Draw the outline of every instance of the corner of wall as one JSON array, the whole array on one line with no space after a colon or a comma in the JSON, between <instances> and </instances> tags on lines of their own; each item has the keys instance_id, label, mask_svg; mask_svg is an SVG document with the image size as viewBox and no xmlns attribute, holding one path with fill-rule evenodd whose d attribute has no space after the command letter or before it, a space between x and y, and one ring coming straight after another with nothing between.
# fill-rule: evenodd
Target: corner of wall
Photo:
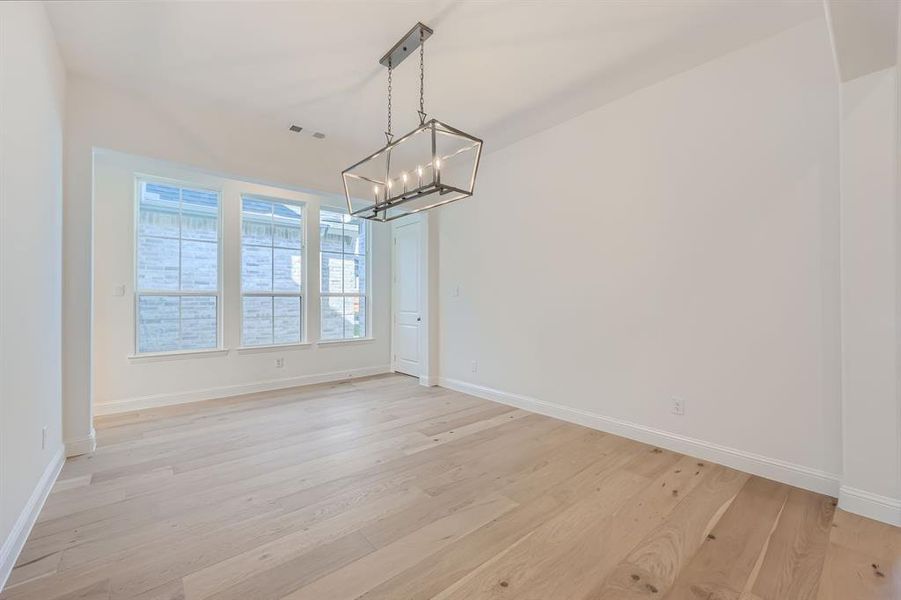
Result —
<instances>
[{"instance_id":1,"label":"corner of wall","mask_svg":"<svg viewBox=\"0 0 901 600\"><path fill-rule=\"evenodd\" d=\"M896 526L901 527L901 500L876 494L860 489L842 485L838 494L839 507L843 510L859 515Z\"/></svg>"},{"instance_id":2,"label":"corner of wall","mask_svg":"<svg viewBox=\"0 0 901 600\"><path fill-rule=\"evenodd\" d=\"M66 457L72 457L92 453L96 448L96 434L95 429L91 427L89 435L80 438L68 439L65 442L65 453Z\"/></svg>"}]
</instances>

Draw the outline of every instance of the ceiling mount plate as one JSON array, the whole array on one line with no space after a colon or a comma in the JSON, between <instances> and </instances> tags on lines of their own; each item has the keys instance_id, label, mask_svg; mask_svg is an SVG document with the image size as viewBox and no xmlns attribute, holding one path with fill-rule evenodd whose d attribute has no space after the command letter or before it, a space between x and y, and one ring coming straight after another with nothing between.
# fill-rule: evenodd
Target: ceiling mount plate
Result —
<instances>
[{"instance_id":1,"label":"ceiling mount plate","mask_svg":"<svg viewBox=\"0 0 901 600\"><path fill-rule=\"evenodd\" d=\"M432 29L420 22L418 23L397 42L380 60L380 64L386 67L396 68L404 59L418 49L421 41L428 39L433 33Z\"/></svg>"}]
</instances>

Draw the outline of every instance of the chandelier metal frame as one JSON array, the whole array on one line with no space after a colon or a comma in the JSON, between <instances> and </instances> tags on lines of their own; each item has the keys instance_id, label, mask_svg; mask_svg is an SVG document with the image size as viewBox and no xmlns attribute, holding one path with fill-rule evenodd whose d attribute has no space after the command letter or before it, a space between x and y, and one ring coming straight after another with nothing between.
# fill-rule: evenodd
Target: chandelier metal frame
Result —
<instances>
[{"instance_id":1,"label":"chandelier metal frame","mask_svg":"<svg viewBox=\"0 0 901 600\"><path fill-rule=\"evenodd\" d=\"M482 140L433 118L427 120L424 103L424 42L434 31L421 23L416 23L378 62L387 68L387 126L385 146L344 170L342 175L349 214L354 216L384 222L437 207L472 195L481 155ZM394 68L418 49L420 62L419 126L397 140L393 140L392 123L392 76ZM428 136L429 155L408 171L403 171L392 176L392 152L416 141L422 142L422 136ZM474 152L474 159L466 157L460 159L474 160L468 182L454 181L455 185L441 178L450 161L467 152ZM366 164L384 158L384 174L368 175L359 172ZM352 193L351 186L363 183L372 186L371 198ZM442 149L445 139L458 145L447 152Z\"/></svg>"}]
</instances>

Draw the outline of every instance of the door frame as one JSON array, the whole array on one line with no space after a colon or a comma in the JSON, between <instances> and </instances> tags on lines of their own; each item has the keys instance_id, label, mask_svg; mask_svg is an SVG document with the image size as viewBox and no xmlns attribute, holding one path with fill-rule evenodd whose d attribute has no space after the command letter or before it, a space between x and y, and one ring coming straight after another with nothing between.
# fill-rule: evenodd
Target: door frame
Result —
<instances>
[{"instance_id":1,"label":"door frame","mask_svg":"<svg viewBox=\"0 0 901 600\"><path fill-rule=\"evenodd\" d=\"M391 227L391 267L390 362L391 371L395 372L396 362L395 317L396 283L396 251L395 228L418 220L420 229L420 308L421 320L419 328L420 367L419 384L426 386L438 386L439 379L438 327L439 323L438 298L438 231L439 221L437 211L426 211L392 222Z\"/></svg>"},{"instance_id":2,"label":"door frame","mask_svg":"<svg viewBox=\"0 0 901 600\"><path fill-rule=\"evenodd\" d=\"M422 221L417 218L403 219L391 224L391 283L392 287L391 318L391 358L390 362L392 372L417 377L421 376L424 367L422 357L423 304L422 275L422 243L423 230ZM399 297L398 262L398 230L412 228L410 235L416 234L419 242L417 261L419 269L417 276L419 280L417 315L417 342L418 348L417 355L418 371L416 375L398 369L397 352L398 348L397 339L397 301Z\"/></svg>"}]
</instances>

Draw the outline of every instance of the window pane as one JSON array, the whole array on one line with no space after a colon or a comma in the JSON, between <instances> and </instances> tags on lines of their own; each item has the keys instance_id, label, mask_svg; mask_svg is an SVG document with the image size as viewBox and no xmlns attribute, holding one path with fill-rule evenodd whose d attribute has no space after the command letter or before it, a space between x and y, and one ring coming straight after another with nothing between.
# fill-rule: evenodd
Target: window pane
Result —
<instances>
[{"instance_id":1,"label":"window pane","mask_svg":"<svg viewBox=\"0 0 901 600\"><path fill-rule=\"evenodd\" d=\"M364 337L366 332L365 311L365 298L361 297L345 297L344 334L345 338L357 338Z\"/></svg>"},{"instance_id":2,"label":"window pane","mask_svg":"<svg viewBox=\"0 0 901 600\"><path fill-rule=\"evenodd\" d=\"M342 254L323 252L321 254L321 268L320 272L321 280L321 289L322 293L344 293L343 285L345 274L345 260Z\"/></svg>"},{"instance_id":3,"label":"window pane","mask_svg":"<svg viewBox=\"0 0 901 600\"><path fill-rule=\"evenodd\" d=\"M201 297L181 297L180 349L209 349L217 347L217 300L215 296L205 296Z\"/></svg>"},{"instance_id":4,"label":"window pane","mask_svg":"<svg viewBox=\"0 0 901 600\"><path fill-rule=\"evenodd\" d=\"M365 256L346 255L343 261L343 277L344 293L348 293L361 294L365 293L366 279L366 275Z\"/></svg>"},{"instance_id":5,"label":"window pane","mask_svg":"<svg viewBox=\"0 0 901 600\"><path fill-rule=\"evenodd\" d=\"M344 337L344 297L325 297L321 298L321 332L320 336L322 340L341 339Z\"/></svg>"},{"instance_id":6,"label":"window pane","mask_svg":"<svg viewBox=\"0 0 901 600\"><path fill-rule=\"evenodd\" d=\"M302 263L300 250L278 248L273 249L274 267L274 290L284 292L299 292L302 284Z\"/></svg>"},{"instance_id":7,"label":"window pane","mask_svg":"<svg viewBox=\"0 0 901 600\"><path fill-rule=\"evenodd\" d=\"M272 291L272 251L271 247L243 246L242 251L242 290L247 291Z\"/></svg>"},{"instance_id":8,"label":"window pane","mask_svg":"<svg viewBox=\"0 0 901 600\"><path fill-rule=\"evenodd\" d=\"M180 192L179 188L144 182L141 186L139 209L139 217L138 234L168 237L179 237L179 228Z\"/></svg>"},{"instance_id":9,"label":"window pane","mask_svg":"<svg viewBox=\"0 0 901 600\"><path fill-rule=\"evenodd\" d=\"M300 249L302 240L301 218L302 206L285 203L276 203L273 203L273 221L274 225L273 245L280 247Z\"/></svg>"},{"instance_id":10,"label":"window pane","mask_svg":"<svg viewBox=\"0 0 901 600\"><path fill-rule=\"evenodd\" d=\"M295 224L299 224L302 214L302 209L301 205L284 202L272 202L273 208L273 213L275 221L293 222Z\"/></svg>"},{"instance_id":11,"label":"window pane","mask_svg":"<svg viewBox=\"0 0 901 600\"><path fill-rule=\"evenodd\" d=\"M179 284L179 240L173 239L138 236L138 270L137 285L139 290L178 290Z\"/></svg>"},{"instance_id":12,"label":"window pane","mask_svg":"<svg viewBox=\"0 0 901 600\"><path fill-rule=\"evenodd\" d=\"M344 252L355 254L365 254L366 248L366 231L365 222L360 219L352 218L344 226Z\"/></svg>"},{"instance_id":13,"label":"window pane","mask_svg":"<svg viewBox=\"0 0 901 600\"><path fill-rule=\"evenodd\" d=\"M275 222L273 232L273 245L278 247L295 249L300 250L302 241L301 227L297 224Z\"/></svg>"},{"instance_id":14,"label":"window pane","mask_svg":"<svg viewBox=\"0 0 901 600\"><path fill-rule=\"evenodd\" d=\"M188 239L214 241L218 240L218 195L214 192L198 190L184 189L182 195L181 235L183 239Z\"/></svg>"},{"instance_id":15,"label":"window pane","mask_svg":"<svg viewBox=\"0 0 901 600\"><path fill-rule=\"evenodd\" d=\"M355 273L358 283L358 293L365 295L367 291L368 281L367 282L366 267L367 257L365 256L354 256Z\"/></svg>"},{"instance_id":16,"label":"window pane","mask_svg":"<svg viewBox=\"0 0 901 600\"><path fill-rule=\"evenodd\" d=\"M138 352L157 352L170 351L179 349L179 298L166 296L140 296L138 300L138 348Z\"/></svg>"},{"instance_id":17,"label":"window pane","mask_svg":"<svg viewBox=\"0 0 901 600\"><path fill-rule=\"evenodd\" d=\"M218 287L218 246L217 242L191 241L181 241L181 291L215 291Z\"/></svg>"},{"instance_id":18,"label":"window pane","mask_svg":"<svg viewBox=\"0 0 901 600\"><path fill-rule=\"evenodd\" d=\"M340 252L344 249L343 232L343 224L344 214L325 210L320 210L320 246L322 251L336 251Z\"/></svg>"},{"instance_id":19,"label":"window pane","mask_svg":"<svg viewBox=\"0 0 901 600\"><path fill-rule=\"evenodd\" d=\"M164 296L140 295L137 310L137 352L156 352L216 348L218 344L218 318L217 301L218 282L219 195L214 191L194 189L158 183L140 182L138 225L136 235L137 263L137 287L139 292L157 290L213 293L202 296Z\"/></svg>"},{"instance_id":20,"label":"window pane","mask_svg":"<svg viewBox=\"0 0 901 600\"><path fill-rule=\"evenodd\" d=\"M244 346L261 345L273 344L273 297L262 297L244 296L242 304L242 342Z\"/></svg>"},{"instance_id":21,"label":"window pane","mask_svg":"<svg viewBox=\"0 0 901 600\"><path fill-rule=\"evenodd\" d=\"M242 291L264 292L301 293L303 270L302 241L302 206L263 199L242 198ZM248 297L242 300L242 345L300 343L302 318L300 297Z\"/></svg>"},{"instance_id":22,"label":"window pane","mask_svg":"<svg viewBox=\"0 0 901 600\"><path fill-rule=\"evenodd\" d=\"M334 296L323 297L321 303L321 339L341 339L366 336L366 303L365 296L368 282L366 276L367 229L365 220L353 218L345 213L331 210L321 210L320 237L320 287L322 294L334 294Z\"/></svg>"},{"instance_id":23,"label":"window pane","mask_svg":"<svg viewBox=\"0 0 901 600\"><path fill-rule=\"evenodd\" d=\"M271 246L272 240L272 203L244 198L242 202L242 243Z\"/></svg>"},{"instance_id":24,"label":"window pane","mask_svg":"<svg viewBox=\"0 0 901 600\"><path fill-rule=\"evenodd\" d=\"M274 331L273 338L275 344L295 343L299 342L301 338L301 299L298 297L274 297Z\"/></svg>"}]
</instances>

